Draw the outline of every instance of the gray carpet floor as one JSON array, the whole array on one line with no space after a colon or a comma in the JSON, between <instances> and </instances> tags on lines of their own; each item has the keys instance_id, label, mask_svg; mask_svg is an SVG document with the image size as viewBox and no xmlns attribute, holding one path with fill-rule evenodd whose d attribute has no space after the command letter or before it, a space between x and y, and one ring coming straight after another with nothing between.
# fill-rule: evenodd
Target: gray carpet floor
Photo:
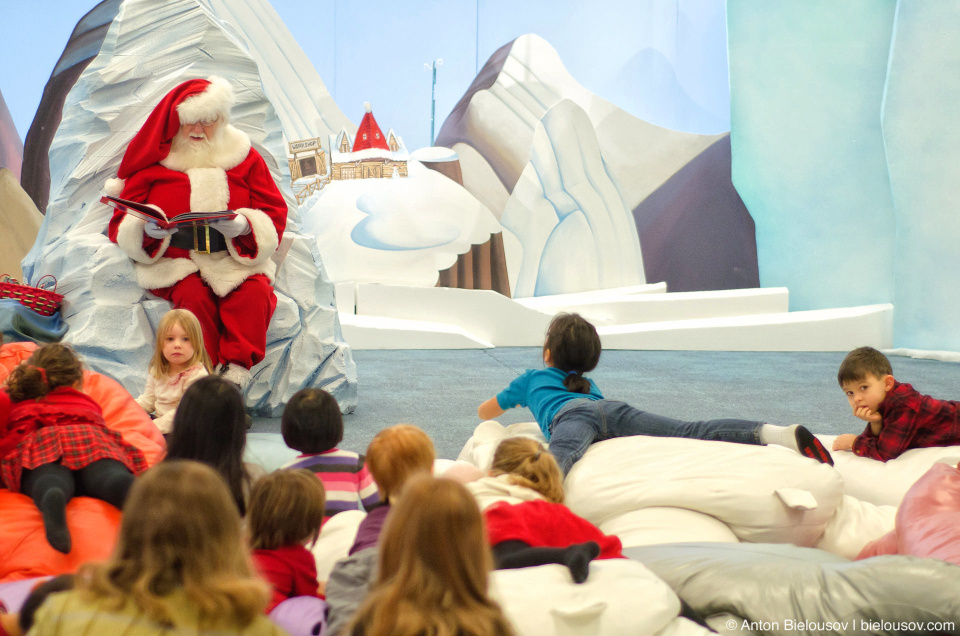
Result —
<instances>
[{"instance_id":1,"label":"gray carpet floor","mask_svg":"<svg viewBox=\"0 0 960 636\"><path fill-rule=\"evenodd\" d=\"M822 434L861 433L864 425L853 416L835 378L844 353L769 352L605 351L592 377L607 398L624 400L641 409L688 421L732 417L786 424L800 423ZM438 457L454 460L478 423L476 407L497 393L527 368L542 368L540 348L500 348L488 350L406 350L353 352L359 378L358 405L354 413L344 416L345 436L341 448L363 452L373 435L384 427L403 422L419 425L434 439ZM946 399L960 399L960 363L896 357L891 358L895 378L927 394ZM279 419L256 418L252 432L266 439L279 433ZM528 409L512 409L498 420L504 424L534 420Z\"/></svg>"}]
</instances>

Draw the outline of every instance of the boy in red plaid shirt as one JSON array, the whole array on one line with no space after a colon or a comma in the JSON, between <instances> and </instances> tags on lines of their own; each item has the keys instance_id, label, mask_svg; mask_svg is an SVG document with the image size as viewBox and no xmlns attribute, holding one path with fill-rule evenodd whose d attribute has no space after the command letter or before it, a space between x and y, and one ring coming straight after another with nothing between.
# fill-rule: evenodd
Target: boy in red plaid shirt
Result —
<instances>
[{"instance_id":1,"label":"boy in red plaid shirt","mask_svg":"<svg viewBox=\"0 0 960 636\"><path fill-rule=\"evenodd\" d=\"M832 450L850 450L857 455L883 461L894 459L909 449L960 445L960 402L940 400L920 394L909 385L897 382L893 377L890 362L882 353L871 347L861 347L850 352L841 364L838 374L838 382L844 391L856 417L868 423L861 435L846 434L836 437Z\"/></svg>"}]
</instances>

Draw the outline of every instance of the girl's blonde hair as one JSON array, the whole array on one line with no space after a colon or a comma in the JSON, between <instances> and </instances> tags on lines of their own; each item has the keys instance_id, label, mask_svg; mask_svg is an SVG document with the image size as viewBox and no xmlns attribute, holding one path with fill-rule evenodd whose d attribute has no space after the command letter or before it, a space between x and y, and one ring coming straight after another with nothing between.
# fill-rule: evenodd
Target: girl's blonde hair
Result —
<instances>
[{"instance_id":1,"label":"girl's blonde hair","mask_svg":"<svg viewBox=\"0 0 960 636\"><path fill-rule=\"evenodd\" d=\"M325 508L325 492L322 482L313 472L305 469L278 470L255 481L250 497L247 517L252 549L273 549L310 542L315 543L319 535Z\"/></svg>"},{"instance_id":2,"label":"girl's blonde hair","mask_svg":"<svg viewBox=\"0 0 960 636\"><path fill-rule=\"evenodd\" d=\"M378 487L381 499L385 502L389 502L391 497L395 497L408 479L419 472L432 472L435 456L434 446L429 436L418 427L407 424L399 424L379 431L371 441L366 452L365 461L372 476Z\"/></svg>"},{"instance_id":3,"label":"girl's blonde hair","mask_svg":"<svg viewBox=\"0 0 960 636\"><path fill-rule=\"evenodd\" d=\"M235 504L223 480L212 468L195 461L177 460L158 464L136 479L124 507L118 538L112 555L106 563L88 563L79 569L77 587L90 597L109 599L108 605L119 610L128 600L154 622L170 624L177 611L169 593L182 588L191 607L198 612L203 630L215 627L244 628L262 613L269 599L269 586L253 574L249 553L241 540L241 520Z\"/></svg>"},{"instance_id":4,"label":"girl's blonde hair","mask_svg":"<svg viewBox=\"0 0 960 636\"><path fill-rule=\"evenodd\" d=\"M514 437L503 440L498 446L493 457L492 471L494 475L509 474L511 483L532 489L543 495L549 502L562 503L564 499L563 480L562 474L554 457L535 440L527 437Z\"/></svg>"},{"instance_id":5,"label":"girl's blonde hair","mask_svg":"<svg viewBox=\"0 0 960 636\"><path fill-rule=\"evenodd\" d=\"M159 323L156 334L155 350L150 362L148 371L154 378L163 379L168 375L170 368L169 362L164 358L162 350L165 338L174 325L179 325L187 335L194 349L194 356L187 362L188 367L202 362L208 373L212 373L213 369L212 363L205 348L202 331L199 321L191 311L184 309L173 309L164 314Z\"/></svg>"},{"instance_id":6,"label":"girl's blonde hair","mask_svg":"<svg viewBox=\"0 0 960 636\"><path fill-rule=\"evenodd\" d=\"M83 382L83 364L69 345L57 343L48 343L36 349L28 359L13 369L6 380L7 392L11 400L15 402L43 397L52 390L62 387L71 387Z\"/></svg>"},{"instance_id":7,"label":"girl's blonde hair","mask_svg":"<svg viewBox=\"0 0 960 636\"><path fill-rule=\"evenodd\" d=\"M419 476L410 479L387 520L380 541L378 576L373 588L346 633L353 633L355 626L361 626L365 636L418 636L423 634L485 636L514 634L512 628L499 606L488 597L487 579L492 563L481 514L475 500L462 484L447 479Z\"/></svg>"}]
</instances>

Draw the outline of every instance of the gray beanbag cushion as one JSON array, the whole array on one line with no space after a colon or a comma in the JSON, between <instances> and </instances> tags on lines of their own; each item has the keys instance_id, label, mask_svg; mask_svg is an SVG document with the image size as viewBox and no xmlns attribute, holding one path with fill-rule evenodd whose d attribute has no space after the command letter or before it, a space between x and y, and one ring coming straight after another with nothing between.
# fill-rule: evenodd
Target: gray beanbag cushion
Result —
<instances>
[{"instance_id":1,"label":"gray beanbag cushion","mask_svg":"<svg viewBox=\"0 0 960 636\"><path fill-rule=\"evenodd\" d=\"M626 548L623 554L642 563L670 585L680 598L705 617L727 614L720 623L709 621L717 630L738 633L781 634L793 636L800 634L846 633L851 634L960 633L960 567L935 560L899 555L884 556L852 562L820 550L777 544L684 543Z\"/></svg>"}]
</instances>

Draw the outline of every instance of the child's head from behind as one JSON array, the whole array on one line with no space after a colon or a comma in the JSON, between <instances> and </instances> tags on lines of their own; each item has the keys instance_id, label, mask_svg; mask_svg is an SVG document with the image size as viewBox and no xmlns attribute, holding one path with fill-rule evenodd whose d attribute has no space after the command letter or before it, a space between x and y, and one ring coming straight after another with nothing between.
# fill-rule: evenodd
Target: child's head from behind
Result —
<instances>
[{"instance_id":1,"label":"child's head from behind","mask_svg":"<svg viewBox=\"0 0 960 636\"><path fill-rule=\"evenodd\" d=\"M343 418L338 404L331 394L321 389L307 388L296 392L284 408L281 423L281 431L285 444L291 448L307 454L319 453L335 448L343 439Z\"/></svg>"},{"instance_id":2,"label":"child's head from behind","mask_svg":"<svg viewBox=\"0 0 960 636\"><path fill-rule=\"evenodd\" d=\"M368 636L395 634L512 634L513 630L499 606L488 597L488 576L492 561L484 530L482 515L475 500L462 484L451 480L423 475L411 479L404 488L396 507L387 519L380 542L379 571L375 585L354 620Z\"/></svg>"},{"instance_id":3,"label":"child's head from behind","mask_svg":"<svg viewBox=\"0 0 960 636\"><path fill-rule=\"evenodd\" d=\"M400 424L382 430L375 435L367 449L365 460L371 475L377 484L381 499L388 503L395 498L409 478L419 473L431 473L435 457L433 442L426 433L417 427L406 424Z\"/></svg>"},{"instance_id":4,"label":"child's head from behind","mask_svg":"<svg viewBox=\"0 0 960 636\"><path fill-rule=\"evenodd\" d=\"M562 474L553 456L534 439L523 437L514 437L503 440L498 446L494 454L491 472L495 475L508 474L511 482L535 490L544 496L547 501L562 503L564 499L563 482Z\"/></svg>"},{"instance_id":5,"label":"child's head from behind","mask_svg":"<svg viewBox=\"0 0 960 636\"><path fill-rule=\"evenodd\" d=\"M195 315L187 309L174 309L167 312L161 319L157 329L155 351L150 363L149 371L155 378L162 378L173 371L184 370L199 363L204 365L208 372L212 370L212 365L205 348L200 324Z\"/></svg>"},{"instance_id":6,"label":"child's head from behind","mask_svg":"<svg viewBox=\"0 0 960 636\"><path fill-rule=\"evenodd\" d=\"M590 389L589 381L582 375L596 368L602 351L600 339L594 326L578 314L561 313L555 316L548 327L543 349L544 360L547 365L567 373L563 384L570 392L588 393Z\"/></svg>"},{"instance_id":7,"label":"child's head from behind","mask_svg":"<svg viewBox=\"0 0 960 636\"><path fill-rule=\"evenodd\" d=\"M242 484L245 473L242 459L246 438L246 415L242 397L236 385L217 376L207 376L196 381L184 393L174 417L173 430L168 441L166 459L186 459L200 461L214 468L226 479L242 514L245 509L243 501Z\"/></svg>"},{"instance_id":8,"label":"child's head from behind","mask_svg":"<svg viewBox=\"0 0 960 636\"><path fill-rule=\"evenodd\" d=\"M7 378L7 391L12 401L40 398L56 388L77 386L82 382L83 374L82 363L70 346L58 343L50 343L37 348L29 358L14 369Z\"/></svg>"},{"instance_id":9,"label":"child's head from behind","mask_svg":"<svg viewBox=\"0 0 960 636\"><path fill-rule=\"evenodd\" d=\"M250 498L248 520L252 549L273 549L316 541L319 535L325 507L325 492L321 480L311 471L302 469L276 471L259 479L253 487Z\"/></svg>"},{"instance_id":10,"label":"child's head from behind","mask_svg":"<svg viewBox=\"0 0 960 636\"><path fill-rule=\"evenodd\" d=\"M866 406L875 411L894 384L891 364L885 355L872 347L860 347L850 352L844 359L838 372L838 381L852 408Z\"/></svg>"},{"instance_id":11,"label":"child's head from behind","mask_svg":"<svg viewBox=\"0 0 960 636\"><path fill-rule=\"evenodd\" d=\"M240 516L222 477L211 468L198 462L180 460L160 463L136 479L124 507L119 533L112 557L104 566L91 566L92 578L81 576L81 580L91 580L90 587L110 595L120 592L163 596L180 587L201 591L207 584L226 577L251 575L249 559L242 544Z\"/></svg>"}]
</instances>

